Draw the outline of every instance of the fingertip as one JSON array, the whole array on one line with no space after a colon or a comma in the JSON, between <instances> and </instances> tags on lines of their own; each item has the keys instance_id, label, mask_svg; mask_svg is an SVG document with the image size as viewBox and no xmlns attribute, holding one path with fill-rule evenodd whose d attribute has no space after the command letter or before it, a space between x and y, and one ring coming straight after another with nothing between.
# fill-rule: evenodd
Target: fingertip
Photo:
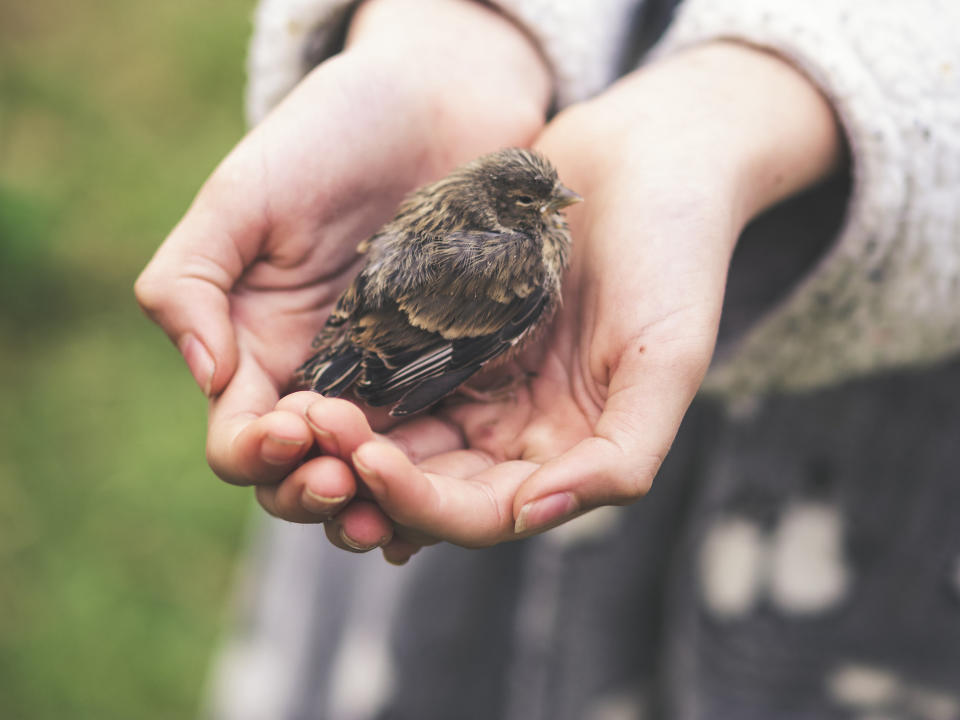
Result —
<instances>
[{"instance_id":1,"label":"fingertip","mask_svg":"<svg viewBox=\"0 0 960 720\"><path fill-rule=\"evenodd\" d=\"M214 472L226 482L239 485L254 485L274 483L283 478L306 454L312 445L313 435L301 417L285 411L274 411L257 418L244 414L212 424L208 435L207 460Z\"/></svg>"},{"instance_id":2,"label":"fingertip","mask_svg":"<svg viewBox=\"0 0 960 720\"><path fill-rule=\"evenodd\" d=\"M410 461L404 452L395 446L375 439L362 444L352 453L351 460L354 468L375 497L384 500L387 487L387 479L392 480L409 477L415 467Z\"/></svg>"},{"instance_id":3,"label":"fingertip","mask_svg":"<svg viewBox=\"0 0 960 720\"><path fill-rule=\"evenodd\" d=\"M333 515L350 501L356 493L356 483L351 469L339 459L329 456L321 456L307 461L290 476L302 476L303 484L300 500L303 507L312 512L322 514L328 517Z\"/></svg>"},{"instance_id":4,"label":"fingertip","mask_svg":"<svg viewBox=\"0 0 960 720\"><path fill-rule=\"evenodd\" d=\"M308 487L304 487L301 493L300 502L303 508L314 515L323 516L330 516L334 514L343 506L347 503L350 498L349 494L335 495L324 495Z\"/></svg>"},{"instance_id":5,"label":"fingertip","mask_svg":"<svg viewBox=\"0 0 960 720\"><path fill-rule=\"evenodd\" d=\"M273 517L281 518L276 506L276 499L278 491L278 486L272 485L262 485L254 487L254 497L263 510Z\"/></svg>"},{"instance_id":6,"label":"fingertip","mask_svg":"<svg viewBox=\"0 0 960 720\"><path fill-rule=\"evenodd\" d=\"M399 567L407 564L412 557L423 547L423 546L394 537L391 541L384 545L381 549L384 559L389 563Z\"/></svg>"},{"instance_id":7,"label":"fingertip","mask_svg":"<svg viewBox=\"0 0 960 720\"><path fill-rule=\"evenodd\" d=\"M237 369L238 353L226 290L211 279L184 275L187 261L164 244L135 282L134 293L138 303L145 314L162 328L180 352L197 384L207 397L215 396L224 390ZM221 278L220 283L228 282Z\"/></svg>"},{"instance_id":8,"label":"fingertip","mask_svg":"<svg viewBox=\"0 0 960 720\"><path fill-rule=\"evenodd\" d=\"M369 471L377 473L388 472L393 464L400 463L412 467L412 463L404 452L400 448L393 444L374 439L365 442L357 447L353 454L353 459L358 462Z\"/></svg>"},{"instance_id":9,"label":"fingertip","mask_svg":"<svg viewBox=\"0 0 960 720\"><path fill-rule=\"evenodd\" d=\"M329 398L321 396L321 402L315 403L312 407L314 411L319 413L318 417L322 418L326 416L336 418L345 427L369 429L369 424L362 410L355 403L343 398Z\"/></svg>"},{"instance_id":10,"label":"fingertip","mask_svg":"<svg viewBox=\"0 0 960 720\"><path fill-rule=\"evenodd\" d=\"M256 431L261 437L260 444L260 459L269 465L288 468L303 458L312 444L312 437L310 430L301 417L285 411L274 411L259 419Z\"/></svg>"},{"instance_id":11,"label":"fingertip","mask_svg":"<svg viewBox=\"0 0 960 720\"><path fill-rule=\"evenodd\" d=\"M581 485L586 478L600 473L609 460L603 453L595 452L591 442L596 438L588 438L561 455L543 464L527 477L519 487L513 499L513 514L518 520L523 513L523 509L532 502L551 494L571 491Z\"/></svg>"},{"instance_id":12,"label":"fingertip","mask_svg":"<svg viewBox=\"0 0 960 720\"><path fill-rule=\"evenodd\" d=\"M227 312L224 308L219 308L202 317L198 316L194 322L198 341L211 358L213 367L207 381L201 388L207 397L215 397L222 393L236 373L238 364L238 351L234 329ZM223 298L225 305L227 299Z\"/></svg>"},{"instance_id":13,"label":"fingertip","mask_svg":"<svg viewBox=\"0 0 960 720\"><path fill-rule=\"evenodd\" d=\"M312 438L312 432L302 416L286 410L274 410L264 415L257 421L262 427L263 433L284 437L301 442L309 442Z\"/></svg>"},{"instance_id":14,"label":"fingertip","mask_svg":"<svg viewBox=\"0 0 960 720\"><path fill-rule=\"evenodd\" d=\"M529 477L518 489L513 502L513 513L519 525L525 525L521 521L525 516L529 524L532 520L531 513L547 517L555 514L555 509L567 502L563 497L569 495L568 513L579 512L604 505L624 505L636 501L648 492L663 457L626 454L609 440L596 436L582 441L562 455L546 463Z\"/></svg>"},{"instance_id":15,"label":"fingertip","mask_svg":"<svg viewBox=\"0 0 960 720\"><path fill-rule=\"evenodd\" d=\"M304 408L303 417L315 436L318 444L327 454L334 455L343 459L349 459L356 447L373 438L373 433L362 411L352 403L340 398L328 398L321 396L317 396Z\"/></svg>"},{"instance_id":16,"label":"fingertip","mask_svg":"<svg viewBox=\"0 0 960 720\"><path fill-rule=\"evenodd\" d=\"M211 354L204 345L191 331L181 337L177 344L178 348L194 379L203 392L205 396L210 397L213 391L213 385L216 373L216 364Z\"/></svg>"},{"instance_id":17,"label":"fingertip","mask_svg":"<svg viewBox=\"0 0 960 720\"><path fill-rule=\"evenodd\" d=\"M235 346L231 344L228 350L223 350L216 356L220 361L214 360L214 369L207 382L200 388L206 397L211 398L218 396L226 389L236 370L236 357Z\"/></svg>"},{"instance_id":18,"label":"fingertip","mask_svg":"<svg viewBox=\"0 0 960 720\"><path fill-rule=\"evenodd\" d=\"M298 391L290 392L279 399L274 409L279 410L285 410L301 416L305 416L308 407L314 402L323 396L313 390L300 390Z\"/></svg>"},{"instance_id":19,"label":"fingertip","mask_svg":"<svg viewBox=\"0 0 960 720\"><path fill-rule=\"evenodd\" d=\"M448 421L435 416L425 416L408 420L394 427L383 436L400 449L414 465L437 455L464 449L466 441L459 428Z\"/></svg>"},{"instance_id":20,"label":"fingertip","mask_svg":"<svg viewBox=\"0 0 960 720\"><path fill-rule=\"evenodd\" d=\"M572 491L553 493L535 500L530 501L523 505L515 515L514 534L520 535L530 532L540 531L559 524L569 519L580 510L580 504L576 495Z\"/></svg>"},{"instance_id":21,"label":"fingertip","mask_svg":"<svg viewBox=\"0 0 960 720\"><path fill-rule=\"evenodd\" d=\"M352 552L367 552L390 542L393 537L393 524L374 503L362 500L356 500L351 503L333 519L325 523L325 531L329 540L339 548Z\"/></svg>"},{"instance_id":22,"label":"fingertip","mask_svg":"<svg viewBox=\"0 0 960 720\"><path fill-rule=\"evenodd\" d=\"M351 502L356 487L352 472L343 462L335 458L325 456L308 460L276 484L258 485L255 489L256 499L268 513L286 521L305 524L326 522Z\"/></svg>"}]
</instances>

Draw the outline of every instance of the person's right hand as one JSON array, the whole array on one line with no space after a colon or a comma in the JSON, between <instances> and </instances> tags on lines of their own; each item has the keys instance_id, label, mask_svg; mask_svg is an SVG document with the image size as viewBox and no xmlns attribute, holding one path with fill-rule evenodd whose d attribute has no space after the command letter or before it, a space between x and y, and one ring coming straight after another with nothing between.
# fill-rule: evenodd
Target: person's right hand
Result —
<instances>
[{"instance_id":1,"label":"person's right hand","mask_svg":"<svg viewBox=\"0 0 960 720\"><path fill-rule=\"evenodd\" d=\"M290 519L327 517L348 502L356 488L348 466L327 454L300 463L318 436L302 412L276 405L294 369L308 355L311 339L325 321L336 298L358 268L357 244L387 220L404 193L473 157L501 147L529 145L542 126L550 92L549 73L528 38L506 19L471 0L368 0L354 16L346 51L317 67L217 168L184 216L140 276L135 287L138 302L180 349L196 381L211 399L206 455L213 470L228 483L260 485L260 504ZM296 507L276 508L272 486L284 479L285 495ZM323 494L309 492L313 477L323 477Z\"/></svg>"}]
</instances>

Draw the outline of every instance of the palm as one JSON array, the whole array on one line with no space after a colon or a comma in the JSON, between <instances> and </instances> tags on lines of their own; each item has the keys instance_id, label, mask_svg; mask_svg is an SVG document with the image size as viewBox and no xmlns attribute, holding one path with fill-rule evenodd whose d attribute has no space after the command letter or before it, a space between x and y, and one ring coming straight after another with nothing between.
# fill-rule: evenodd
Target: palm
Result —
<instances>
[{"instance_id":1,"label":"palm","mask_svg":"<svg viewBox=\"0 0 960 720\"><path fill-rule=\"evenodd\" d=\"M606 390L583 370L589 365L581 355L583 337L578 309L569 303L559 311L546 333L540 337L512 364L492 371L494 375L506 374L519 381L508 395L491 402L465 402L455 395L442 411L442 415L458 425L469 448L483 453L495 462L518 460L542 462L561 453L580 440L591 435L595 424L602 411L602 398ZM572 282L567 282L564 289L565 298L573 294Z\"/></svg>"},{"instance_id":2,"label":"palm","mask_svg":"<svg viewBox=\"0 0 960 720\"><path fill-rule=\"evenodd\" d=\"M518 489L525 479L547 462L596 434L596 425L603 412L608 386L589 372L590 360L582 351L590 346L577 308L568 303L559 313L544 336L508 366L493 371L494 375L508 374L513 378L522 378L505 397L492 401L472 401L455 395L437 412L437 417L456 426L463 439L463 447L425 459L418 467L439 487L455 488L458 505L472 506L471 516L477 524L460 521L452 524L453 535L439 528L436 535L399 528L399 536L424 542L440 538L470 546L491 544L512 533L514 518L511 508ZM419 442L416 432L436 432L433 423L422 421L405 437L411 446ZM569 281L565 287L565 297L576 294ZM438 494L434 500L444 502Z\"/></svg>"},{"instance_id":3,"label":"palm","mask_svg":"<svg viewBox=\"0 0 960 720\"><path fill-rule=\"evenodd\" d=\"M383 102L384 90L366 69L363 84L351 80L360 70L331 63L305 81L264 124L252 133L227 159L213 181L227 184L237 177L243 186L220 191L236 204L223 213L245 218L242 237L237 242L240 253L254 257L228 295L241 355L253 359L280 390L309 348L310 340L323 323L339 293L352 276L359 259L355 246L388 218L403 193L441 170L435 161L412 163L430 141L425 137L395 137L385 116L355 112L376 100ZM364 154L346 153L341 138L348 133L367 138ZM320 97L325 100L325 111L319 118L313 108Z\"/></svg>"},{"instance_id":4,"label":"palm","mask_svg":"<svg viewBox=\"0 0 960 720\"><path fill-rule=\"evenodd\" d=\"M561 119L541 139L541 148L554 160L565 183L582 193L588 201L569 212L575 252L563 286L564 304L546 334L530 346L507 371L526 378L510 397L491 403L463 401L456 396L431 417L412 421L390 431L416 466L385 444L361 447L361 464L376 470L378 478L367 482L373 497L397 528L395 537L415 545L442 539L469 546L486 545L515 537L514 523L526 502L562 491L577 495L573 511L635 500L648 488L710 360L718 320L729 248L729 207L718 196L692 198L696 178L678 178L669 157L664 174L650 161L647 180L640 183L632 166L629 187L613 168L596 175L584 170L565 148L577 146L570 139L584 134ZM450 440L445 449L430 438L446 431Z\"/></svg>"},{"instance_id":5,"label":"palm","mask_svg":"<svg viewBox=\"0 0 960 720\"><path fill-rule=\"evenodd\" d=\"M360 263L355 247L389 218L405 193L471 158L504 146L526 144L542 125L541 105L546 102L546 75L537 78L543 91L494 113L505 89L516 90L493 75L475 84L450 84L463 68L433 65L421 55L398 51L396 63L384 63L375 42L372 51L345 52L316 68L227 157L205 185L192 206L138 279L136 291L141 305L181 349L198 384L211 396L206 455L215 473L228 482L265 488L281 483L290 492L302 487L312 468L301 462L315 441L300 409L281 399L295 368L307 357L312 340ZM539 59L508 24L502 41L539 66ZM445 6L489 22L500 24L501 20L487 11ZM478 53L486 44L477 40Z\"/></svg>"},{"instance_id":6,"label":"palm","mask_svg":"<svg viewBox=\"0 0 960 720\"><path fill-rule=\"evenodd\" d=\"M397 506L384 508L396 523L396 536L420 545L442 539L469 546L486 545L503 539L513 530L513 515L510 508L520 484L544 463L595 434L596 423L602 413L606 387L590 376L588 359L581 356L581 348L590 346L582 332L580 313L570 304L562 308L545 334L512 363L480 376L478 384L500 385L504 375L513 380L509 393L498 392L495 401L470 400L466 395L454 394L431 414L399 424L377 412L367 414L371 425L398 442L409 458L417 459L430 449L442 451L421 460L414 473L428 482L409 484L400 479L392 496ZM425 522L406 513L404 507L426 509L437 516ZM438 447L436 437L444 426L455 429L446 448ZM565 298L575 293L569 282L564 286ZM405 465L396 455L389 462ZM413 493L403 498L404 489Z\"/></svg>"},{"instance_id":7,"label":"palm","mask_svg":"<svg viewBox=\"0 0 960 720\"><path fill-rule=\"evenodd\" d=\"M237 280L224 284L237 348L237 371L211 411L211 444L218 444L215 428L223 428L223 452L209 452L218 474L244 483L251 472L235 473L212 459L218 455L231 457L230 443L252 414L267 414L284 391L295 368L307 357L312 338L322 326L339 294L354 275L360 260L355 247L390 217L403 195L413 188L448 171L452 165L499 146L523 143L530 129L522 123L511 124L507 113L485 123L472 118L468 134L466 119L447 111L444 124L424 122L437 109L411 101L393 71L363 58L345 57L329 61L312 73L226 159L199 196L197 206L217 217L220 229L230 236L234 251L214 261L216 275Z\"/></svg>"}]
</instances>

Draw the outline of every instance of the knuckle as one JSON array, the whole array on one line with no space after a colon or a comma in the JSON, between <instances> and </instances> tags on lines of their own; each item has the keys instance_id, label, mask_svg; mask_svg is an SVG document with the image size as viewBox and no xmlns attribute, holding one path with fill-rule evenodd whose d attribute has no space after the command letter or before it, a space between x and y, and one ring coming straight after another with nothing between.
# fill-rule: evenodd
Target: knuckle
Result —
<instances>
[{"instance_id":1,"label":"knuckle","mask_svg":"<svg viewBox=\"0 0 960 720\"><path fill-rule=\"evenodd\" d=\"M644 496L649 492L655 477L666 455L666 450L662 453L656 452L639 453L636 449L629 447L630 435L603 437L599 439L608 446L605 453L609 460L604 468L599 473L601 484L610 490L611 497L608 504L623 505L629 504Z\"/></svg>"},{"instance_id":2,"label":"knuckle","mask_svg":"<svg viewBox=\"0 0 960 720\"><path fill-rule=\"evenodd\" d=\"M141 273L134 284L134 295L141 308L149 314L160 308L165 304L168 294L166 285L155 277L154 273L148 268Z\"/></svg>"},{"instance_id":3,"label":"knuckle","mask_svg":"<svg viewBox=\"0 0 960 720\"><path fill-rule=\"evenodd\" d=\"M275 499L275 494L272 488L262 486L255 488L255 496L256 500L263 510L273 517L281 517L276 506Z\"/></svg>"},{"instance_id":4,"label":"knuckle","mask_svg":"<svg viewBox=\"0 0 960 720\"><path fill-rule=\"evenodd\" d=\"M207 463L215 475L223 481L231 485L242 486L249 484L244 479L237 476L237 474L231 471L229 462L222 451L217 444L212 438L208 437L205 451Z\"/></svg>"},{"instance_id":5,"label":"knuckle","mask_svg":"<svg viewBox=\"0 0 960 720\"><path fill-rule=\"evenodd\" d=\"M485 483L479 483L479 487L488 504L492 520L491 526L498 528L503 528L508 531L512 529L512 514L508 517L506 510L502 505L494 489ZM496 541L488 541L480 537L475 543L474 547L483 547L492 544Z\"/></svg>"},{"instance_id":6,"label":"knuckle","mask_svg":"<svg viewBox=\"0 0 960 720\"><path fill-rule=\"evenodd\" d=\"M629 463L625 463L614 482L623 501L617 504L628 504L646 495L650 490L655 476L664 459L662 454L651 454Z\"/></svg>"}]
</instances>

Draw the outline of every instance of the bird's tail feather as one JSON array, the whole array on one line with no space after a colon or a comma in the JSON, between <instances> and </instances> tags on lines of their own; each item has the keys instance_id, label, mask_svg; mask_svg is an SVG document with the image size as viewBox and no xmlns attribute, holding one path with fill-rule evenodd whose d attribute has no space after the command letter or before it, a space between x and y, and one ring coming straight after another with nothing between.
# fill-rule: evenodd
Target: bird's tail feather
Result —
<instances>
[{"instance_id":1,"label":"bird's tail feather","mask_svg":"<svg viewBox=\"0 0 960 720\"><path fill-rule=\"evenodd\" d=\"M402 417L423 410L452 392L463 382L480 369L480 365L474 365L457 371L447 373L427 380L419 384L403 396L402 400L389 412L391 416Z\"/></svg>"},{"instance_id":2,"label":"bird's tail feather","mask_svg":"<svg viewBox=\"0 0 960 720\"><path fill-rule=\"evenodd\" d=\"M308 387L326 396L337 397L344 393L358 378L362 371L361 361L362 357L360 352L350 350L331 358L328 353L318 353L307 360L297 371L297 376L303 386Z\"/></svg>"}]
</instances>

